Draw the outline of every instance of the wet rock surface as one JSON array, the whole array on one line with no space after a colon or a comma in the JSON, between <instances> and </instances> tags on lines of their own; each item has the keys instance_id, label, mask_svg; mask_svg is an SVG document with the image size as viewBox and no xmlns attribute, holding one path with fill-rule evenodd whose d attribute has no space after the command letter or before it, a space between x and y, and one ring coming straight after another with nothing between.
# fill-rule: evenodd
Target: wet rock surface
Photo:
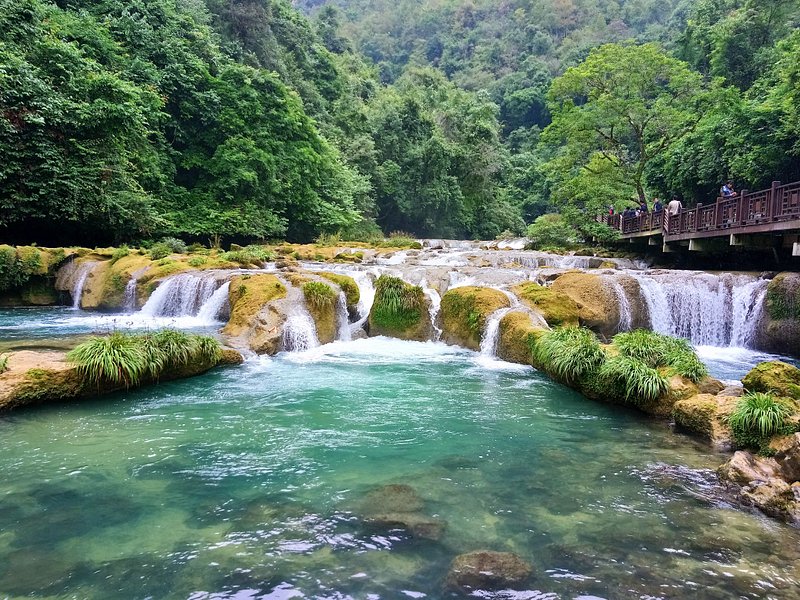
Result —
<instances>
[{"instance_id":1,"label":"wet rock surface","mask_svg":"<svg viewBox=\"0 0 800 600\"><path fill-rule=\"evenodd\" d=\"M533 571L532 567L520 557L513 553L488 551L482 550L459 555L454 560L451 565L445 581L445 588L449 590L468 594L477 590L496 590L519 587L530 577Z\"/></svg>"},{"instance_id":2,"label":"wet rock surface","mask_svg":"<svg viewBox=\"0 0 800 600\"><path fill-rule=\"evenodd\" d=\"M359 510L364 523L370 528L381 530L403 529L416 538L435 540L441 539L446 527L446 522L423 513L424 502L415 489L407 484L390 484L378 488L369 492L362 501Z\"/></svg>"}]
</instances>

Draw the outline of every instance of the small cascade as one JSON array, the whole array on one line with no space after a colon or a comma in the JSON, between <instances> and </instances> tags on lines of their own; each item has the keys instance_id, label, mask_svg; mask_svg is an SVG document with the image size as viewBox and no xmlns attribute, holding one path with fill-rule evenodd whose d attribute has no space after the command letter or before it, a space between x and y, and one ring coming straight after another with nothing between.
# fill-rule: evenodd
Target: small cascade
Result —
<instances>
[{"instance_id":1,"label":"small cascade","mask_svg":"<svg viewBox=\"0 0 800 600\"><path fill-rule=\"evenodd\" d=\"M56 288L60 290L69 290L72 301L72 307L75 311L80 309L82 296L86 281L94 268L98 263L94 261L78 262L74 260L59 270L56 281Z\"/></svg>"},{"instance_id":2,"label":"small cascade","mask_svg":"<svg viewBox=\"0 0 800 600\"><path fill-rule=\"evenodd\" d=\"M218 288L200 308L197 314L197 319L203 323L213 324L219 321L219 317L223 310L229 302L229 291L230 283L228 280Z\"/></svg>"},{"instance_id":3,"label":"small cascade","mask_svg":"<svg viewBox=\"0 0 800 600\"><path fill-rule=\"evenodd\" d=\"M701 272L684 272L664 271L635 276L640 285L641 292L649 313L651 328L659 333L686 338L696 345L707 346L732 346L747 345L752 342L756 326L762 310L768 282L748 275L738 275L727 273L720 275Z\"/></svg>"},{"instance_id":4,"label":"small cascade","mask_svg":"<svg viewBox=\"0 0 800 600\"><path fill-rule=\"evenodd\" d=\"M521 304L518 298L513 294L507 290L500 288L495 288L504 293L508 298L510 302L510 306L496 310L487 318L480 346L480 355L488 357L495 357L496 355L500 323L503 317L510 312L521 308Z\"/></svg>"},{"instance_id":5,"label":"small cascade","mask_svg":"<svg viewBox=\"0 0 800 600\"><path fill-rule=\"evenodd\" d=\"M149 317L164 316L174 317L196 315L200 309L211 297L218 288L218 278L214 275L181 274L170 278L160 284L147 301L140 311L140 315Z\"/></svg>"},{"instance_id":6,"label":"small cascade","mask_svg":"<svg viewBox=\"0 0 800 600\"><path fill-rule=\"evenodd\" d=\"M442 329L437 324L437 319L441 305L441 297L437 290L428 286L427 280L423 279L420 283L424 293L429 300L429 311L430 321L433 329L434 335L433 341L437 342L441 339Z\"/></svg>"},{"instance_id":7,"label":"small cascade","mask_svg":"<svg viewBox=\"0 0 800 600\"><path fill-rule=\"evenodd\" d=\"M354 280L359 288L358 317L357 321L351 324L351 332L360 329L368 318L371 309L374 302L375 290L372 278L369 274L361 271L354 271L348 273Z\"/></svg>"},{"instance_id":8,"label":"small cascade","mask_svg":"<svg viewBox=\"0 0 800 600\"><path fill-rule=\"evenodd\" d=\"M619 314L619 322L617 327L617 331L623 332L631 330L633 321L632 311L630 303L624 288L621 284L612 277L604 276L604 280L608 283L616 296Z\"/></svg>"},{"instance_id":9,"label":"small cascade","mask_svg":"<svg viewBox=\"0 0 800 600\"><path fill-rule=\"evenodd\" d=\"M130 314L136 311L136 293L137 279L132 276L126 285L124 295L123 309L125 313Z\"/></svg>"},{"instance_id":10,"label":"small cascade","mask_svg":"<svg viewBox=\"0 0 800 600\"><path fill-rule=\"evenodd\" d=\"M347 307L347 301L344 292L340 291L338 295L336 307L337 311L337 340L344 341L350 341L352 338Z\"/></svg>"},{"instance_id":11,"label":"small cascade","mask_svg":"<svg viewBox=\"0 0 800 600\"><path fill-rule=\"evenodd\" d=\"M283 331L283 350L291 352L297 352L304 351L320 346L317 336L315 322L308 311L302 303L294 308L292 312L287 316Z\"/></svg>"}]
</instances>

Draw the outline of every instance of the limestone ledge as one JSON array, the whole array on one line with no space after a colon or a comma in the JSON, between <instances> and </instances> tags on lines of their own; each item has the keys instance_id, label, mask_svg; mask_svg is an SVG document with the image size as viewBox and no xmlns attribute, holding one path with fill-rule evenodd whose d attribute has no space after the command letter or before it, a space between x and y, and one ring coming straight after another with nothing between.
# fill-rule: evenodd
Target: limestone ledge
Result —
<instances>
[{"instance_id":1,"label":"limestone ledge","mask_svg":"<svg viewBox=\"0 0 800 600\"><path fill-rule=\"evenodd\" d=\"M8 354L7 371L0 373L0 410L8 410L26 406L56 402L70 401L102 395L121 390L125 386L108 384L97 385L86 380L76 367L66 361L66 353L59 351L32 351L26 350ZM225 347L219 360L215 362L196 362L180 367L167 370L156 380L145 378L140 386L156 384L160 381L165 381L192 377L203 373L218 365L231 364L240 364L243 360L242 354Z\"/></svg>"}]
</instances>

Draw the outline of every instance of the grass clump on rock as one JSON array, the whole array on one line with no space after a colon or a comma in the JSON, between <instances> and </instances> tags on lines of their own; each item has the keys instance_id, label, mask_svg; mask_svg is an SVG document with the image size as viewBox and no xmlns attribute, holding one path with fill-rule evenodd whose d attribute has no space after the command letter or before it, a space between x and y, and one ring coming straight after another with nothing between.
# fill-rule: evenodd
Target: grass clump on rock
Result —
<instances>
[{"instance_id":1,"label":"grass clump on rock","mask_svg":"<svg viewBox=\"0 0 800 600\"><path fill-rule=\"evenodd\" d=\"M791 428L788 422L788 418L794 411L792 406L771 394L762 392L750 392L741 398L733 412L728 418L728 424L731 428L734 440L738 446L755 449L763 451L767 446L770 438L774 435L791 433Z\"/></svg>"},{"instance_id":2,"label":"grass clump on rock","mask_svg":"<svg viewBox=\"0 0 800 600\"><path fill-rule=\"evenodd\" d=\"M595 334L588 329L576 327L563 327L543 333L535 342L533 349L534 363L538 365L558 379L570 383L574 383L589 375L597 369L605 359L605 354Z\"/></svg>"},{"instance_id":3,"label":"grass clump on rock","mask_svg":"<svg viewBox=\"0 0 800 600\"><path fill-rule=\"evenodd\" d=\"M108 336L95 337L79 345L67 354L67 360L75 365L86 380L99 386L103 384L119 385L127 388L139 385L145 376L157 380L167 369L182 367L194 362L206 364L216 364L221 356L220 344L212 337L193 335L173 330L163 330L152 334L137 335L115 332Z\"/></svg>"},{"instance_id":4,"label":"grass clump on rock","mask_svg":"<svg viewBox=\"0 0 800 600\"><path fill-rule=\"evenodd\" d=\"M658 372L658 370L635 358L619 355L608 359L602 365L597 374L606 390L633 404L643 404L656 401L668 391L669 384L666 378Z\"/></svg>"},{"instance_id":5,"label":"grass clump on rock","mask_svg":"<svg viewBox=\"0 0 800 600\"><path fill-rule=\"evenodd\" d=\"M302 284L302 290L305 298L310 307L318 309L323 309L328 308L334 305L336 298L336 294L330 286L324 283L316 281L310 281Z\"/></svg>"},{"instance_id":6,"label":"grass clump on rock","mask_svg":"<svg viewBox=\"0 0 800 600\"><path fill-rule=\"evenodd\" d=\"M406 330L417 325L421 318L424 305L424 293L421 287L408 284L399 278L385 275L381 275L375 283L375 297L371 315L371 321L380 328L398 331Z\"/></svg>"},{"instance_id":7,"label":"grass clump on rock","mask_svg":"<svg viewBox=\"0 0 800 600\"><path fill-rule=\"evenodd\" d=\"M621 356L637 360L654 369L666 367L677 374L696 383L708 375L705 365L699 359L687 340L668 336L651 331L642 329L618 334L613 338L613 344L618 350Z\"/></svg>"},{"instance_id":8,"label":"grass clump on rock","mask_svg":"<svg viewBox=\"0 0 800 600\"><path fill-rule=\"evenodd\" d=\"M227 261L239 264L243 266L259 265L274 259L274 253L264 247L257 245L251 245L226 252L219 255L220 260Z\"/></svg>"},{"instance_id":9,"label":"grass clump on rock","mask_svg":"<svg viewBox=\"0 0 800 600\"><path fill-rule=\"evenodd\" d=\"M318 272L316 274L338 285L345 295L348 307L357 305L360 299L360 291L354 279L348 276L330 272Z\"/></svg>"},{"instance_id":10,"label":"grass clump on rock","mask_svg":"<svg viewBox=\"0 0 800 600\"><path fill-rule=\"evenodd\" d=\"M579 310L575 301L565 294L540 285L533 282L526 282L513 288L514 293L526 304L535 310L541 313L548 324L553 327L560 326L577 326L579 322L578 317Z\"/></svg>"}]
</instances>

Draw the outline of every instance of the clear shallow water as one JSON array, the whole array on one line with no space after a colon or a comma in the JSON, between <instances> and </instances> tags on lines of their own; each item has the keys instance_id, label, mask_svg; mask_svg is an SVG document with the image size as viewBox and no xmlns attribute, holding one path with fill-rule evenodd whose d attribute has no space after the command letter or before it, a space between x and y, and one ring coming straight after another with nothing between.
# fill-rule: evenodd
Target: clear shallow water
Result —
<instances>
[{"instance_id":1,"label":"clear shallow water","mask_svg":"<svg viewBox=\"0 0 800 600\"><path fill-rule=\"evenodd\" d=\"M795 598L800 579L800 531L726 506L711 470L724 460L663 426L622 410L589 401L528 369L484 359L454 347L376 339L328 345L302 354L288 354L186 380L88 402L16 412L0 417L0 595L70 598L442 598L446 569L456 554L481 549L516 552L535 566L528 591L494 595L503 598ZM441 540L414 539L404 530L382 530L365 524L360 515L365 495L385 484L410 484L425 502L419 512L447 523Z\"/></svg>"}]
</instances>

